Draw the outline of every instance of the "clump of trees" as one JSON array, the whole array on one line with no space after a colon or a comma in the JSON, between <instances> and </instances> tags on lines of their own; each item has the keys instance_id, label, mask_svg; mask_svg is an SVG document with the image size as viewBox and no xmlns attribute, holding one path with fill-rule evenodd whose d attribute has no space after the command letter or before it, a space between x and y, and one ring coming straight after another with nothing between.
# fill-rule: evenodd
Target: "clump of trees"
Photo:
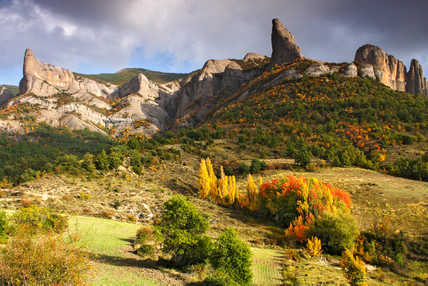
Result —
<instances>
[{"instance_id":1,"label":"clump of trees","mask_svg":"<svg viewBox=\"0 0 428 286\"><path fill-rule=\"evenodd\" d=\"M174 196L165 203L162 211L158 219L153 226L154 232L146 228L141 229L137 232L136 243L139 249L143 248L143 251L149 248L153 251L153 244L160 244L160 249L163 256L169 258L170 265L181 268L188 268L196 265L205 266L210 265L212 269L205 281L205 285L250 285L252 279L251 266L251 252L249 246L238 238L236 231L229 229L225 230L218 238L214 240L207 235L209 227L209 221L207 216L203 214L191 203L183 197L179 196Z\"/></svg>"}]
</instances>

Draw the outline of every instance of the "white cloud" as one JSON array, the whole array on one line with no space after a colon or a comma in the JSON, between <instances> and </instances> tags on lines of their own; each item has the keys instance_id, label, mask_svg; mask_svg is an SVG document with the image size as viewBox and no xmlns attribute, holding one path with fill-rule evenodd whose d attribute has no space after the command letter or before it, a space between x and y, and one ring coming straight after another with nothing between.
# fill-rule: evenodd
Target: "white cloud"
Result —
<instances>
[{"instance_id":1,"label":"white cloud","mask_svg":"<svg viewBox=\"0 0 428 286\"><path fill-rule=\"evenodd\" d=\"M422 56L428 40L423 29L428 23L426 18L397 18L397 23L390 23L390 16L408 8L409 16L418 7L397 9L399 0L380 0L376 2L376 17L370 11L374 9L372 1L364 0L358 1L358 5L352 0L269 0L263 1L247 0L89 0L14 0L9 4L0 5L0 30L2 50L0 57L0 68L21 66L24 49L30 46L43 61L77 70L115 70L128 66L131 57L137 50L145 53L137 56L145 60L163 54L173 56L169 66L178 66L190 62L192 67L200 67L208 58L222 58L241 57L247 52L256 52L267 55L271 52L270 41L271 19L278 16L295 36L305 55L323 60L351 61L356 48L368 42L378 44L387 51L409 62L410 57L419 57L428 71L427 58ZM412 30L400 28L408 22ZM414 30L420 26L420 31Z\"/></svg>"}]
</instances>

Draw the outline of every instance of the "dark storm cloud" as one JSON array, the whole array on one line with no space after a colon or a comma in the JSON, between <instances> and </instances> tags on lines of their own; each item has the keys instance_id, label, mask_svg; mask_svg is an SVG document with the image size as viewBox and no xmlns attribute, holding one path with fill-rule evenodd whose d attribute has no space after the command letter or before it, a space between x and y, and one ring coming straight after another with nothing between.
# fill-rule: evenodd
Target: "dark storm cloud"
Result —
<instances>
[{"instance_id":1,"label":"dark storm cloud","mask_svg":"<svg viewBox=\"0 0 428 286\"><path fill-rule=\"evenodd\" d=\"M356 48L367 43L372 43L380 46L389 53L405 61L407 66L411 58L418 58L428 71L428 16L428 0L410 0L406 1L390 0L269 0L262 1L244 0L219 0L215 1L195 0L81 0L66 1L52 0L0 0L0 34L7 43L6 50L0 57L0 66L20 62L25 47L33 47L43 60L73 68L91 65L100 69L104 67L119 68L128 64L131 56L149 59L161 54L166 54L174 58L177 63L189 61L192 68L200 67L207 58L242 57L248 50L271 55L270 41L271 19L278 16L296 38L306 56L327 61L352 61ZM137 50L145 53L135 55ZM164 67L170 71L174 66Z\"/></svg>"}]
</instances>

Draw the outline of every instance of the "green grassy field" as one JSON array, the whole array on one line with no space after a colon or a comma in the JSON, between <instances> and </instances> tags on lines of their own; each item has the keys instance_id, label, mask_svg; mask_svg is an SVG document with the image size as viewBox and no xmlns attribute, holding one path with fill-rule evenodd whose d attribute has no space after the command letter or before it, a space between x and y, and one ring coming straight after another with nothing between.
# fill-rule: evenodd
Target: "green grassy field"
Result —
<instances>
[{"instance_id":1,"label":"green grassy field","mask_svg":"<svg viewBox=\"0 0 428 286\"><path fill-rule=\"evenodd\" d=\"M81 246L85 248L89 253L93 261L93 268L91 272L91 285L172 285L171 283L178 285L183 285L179 278L175 281L169 280L164 276L178 276L179 274L169 269L151 269L137 256L130 253L131 249L131 242L139 226L138 224L134 224L119 222L111 220L91 217L77 216L70 217L70 233L79 235ZM281 285L282 277L282 266L283 252L278 250L256 248L252 248L253 258L253 268L254 277L253 281L254 285ZM167 284L162 284L163 280Z\"/></svg>"},{"instance_id":2,"label":"green grassy field","mask_svg":"<svg viewBox=\"0 0 428 286\"><path fill-rule=\"evenodd\" d=\"M161 285L145 279L143 273L138 271L138 261L135 257L134 262L128 253L130 250L130 242L133 238L136 232L138 225L91 217L76 216L70 218L70 232L79 234L81 246L87 249L94 262L91 277L91 285L109 285L113 286L118 285L142 285L146 286L157 285Z\"/></svg>"}]
</instances>

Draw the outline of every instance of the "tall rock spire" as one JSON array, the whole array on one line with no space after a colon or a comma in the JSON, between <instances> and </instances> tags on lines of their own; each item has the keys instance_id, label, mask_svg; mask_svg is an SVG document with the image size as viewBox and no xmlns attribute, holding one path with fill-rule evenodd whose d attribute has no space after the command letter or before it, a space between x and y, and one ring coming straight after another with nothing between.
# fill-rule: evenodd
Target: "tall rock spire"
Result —
<instances>
[{"instance_id":1,"label":"tall rock spire","mask_svg":"<svg viewBox=\"0 0 428 286\"><path fill-rule=\"evenodd\" d=\"M303 58L300 47L298 46L294 37L283 25L279 19L273 19L272 24L273 24L272 33L272 50L271 66L280 65L284 63L289 63L293 62L297 59Z\"/></svg>"},{"instance_id":2,"label":"tall rock spire","mask_svg":"<svg viewBox=\"0 0 428 286\"><path fill-rule=\"evenodd\" d=\"M417 60L413 59L412 59L409 71L407 74L407 80L406 91L408 92L416 95L421 94L427 95L428 93L427 79L424 76L423 69L422 67Z\"/></svg>"}]
</instances>

